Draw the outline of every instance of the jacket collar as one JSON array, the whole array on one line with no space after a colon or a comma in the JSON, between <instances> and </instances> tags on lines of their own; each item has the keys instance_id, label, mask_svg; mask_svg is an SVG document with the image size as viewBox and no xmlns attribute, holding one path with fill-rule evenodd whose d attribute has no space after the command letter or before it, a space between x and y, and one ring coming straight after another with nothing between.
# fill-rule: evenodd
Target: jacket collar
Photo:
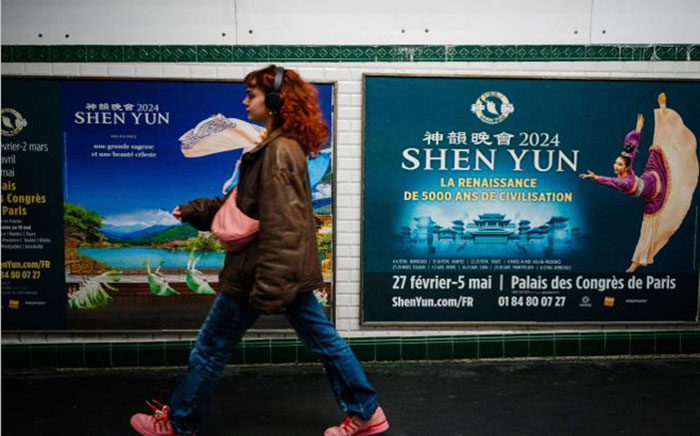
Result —
<instances>
[{"instance_id":1,"label":"jacket collar","mask_svg":"<svg viewBox=\"0 0 700 436\"><path fill-rule=\"evenodd\" d=\"M266 146L271 142L282 134L282 131L279 127L270 133L267 138L245 153L245 155L252 155L257 153L261 151Z\"/></svg>"}]
</instances>

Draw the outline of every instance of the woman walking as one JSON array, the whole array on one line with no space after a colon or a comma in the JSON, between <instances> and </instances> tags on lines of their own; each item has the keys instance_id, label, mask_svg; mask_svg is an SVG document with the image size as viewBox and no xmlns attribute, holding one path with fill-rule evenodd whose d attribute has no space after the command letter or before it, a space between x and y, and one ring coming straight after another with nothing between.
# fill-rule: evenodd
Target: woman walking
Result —
<instances>
[{"instance_id":1,"label":"woman walking","mask_svg":"<svg viewBox=\"0 0 700 436\"><path fill-rule=\"evenodd\" d=\"M318 106L318 92L294 71L272 65L245 76L246 96L243 101L250 120L262 123L269 133L263 141L242 156L235 203L244 214L259 221L258 237L237 253L227 252L219 280L221 290L201 328L189 360L187 373L173 394L169 406L157 407L154 415L136 414L131 419L131 425L140 434L150 436L188 435L195 434L209 405L218 381L232 350L260 314L283 313L305 346L322 360L339 408L348 416L341 424L327 429L324 436L367 436L384 432L390 427L383 412L377 404L377 395L352 351L325 316L313 293L322 283L316 240L316 223L313 215L306 157L316 154L327 139L327 129ZM176 208L172 215L200 230L208 231L224 199L197 199Z\"/></svg>"}]
</instances>

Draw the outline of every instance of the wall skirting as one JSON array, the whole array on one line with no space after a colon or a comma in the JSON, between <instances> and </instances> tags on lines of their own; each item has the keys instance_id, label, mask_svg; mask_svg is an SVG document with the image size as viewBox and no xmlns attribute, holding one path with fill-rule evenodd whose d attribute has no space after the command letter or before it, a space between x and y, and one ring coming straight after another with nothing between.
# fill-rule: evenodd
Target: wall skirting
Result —
<instances>
[{"instance_id":1,"label":"wall skirting","mask_svg":"<svg viewBox=\"0 0 700 436\"><path fill-rule=\"evenodd\" d=\"M681 331L503 334L443 336L351 338L347 340L361 362L503 358L663 355L700 354L700 330ZM186 365L193 342L189 341L155 342L86 343L7 345L2 346L3 369L60 368L100 368ZM317 361L296 339L249 339L241 342L234 350L229 364L307 363Z\"/></svg>"}]
</instances>

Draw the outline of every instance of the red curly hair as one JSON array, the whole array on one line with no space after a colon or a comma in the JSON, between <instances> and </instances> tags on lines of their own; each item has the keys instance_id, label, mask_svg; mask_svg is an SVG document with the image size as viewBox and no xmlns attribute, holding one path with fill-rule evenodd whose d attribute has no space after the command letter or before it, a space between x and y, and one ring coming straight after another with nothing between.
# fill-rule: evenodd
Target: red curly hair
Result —
<instances>
[{"instance_id":1,"label":"red curly hair","mask_svg":"<svg viewBox=\"0 0 700 436\"><path fill-rule=\"evenodd\" d=\"M328 128L324 120L319 106L318 91L314 86L305 81L293 70L285 69L280 90L282 101L282 106L274 122L275 127L281 128L283 135L297 141L302 147L307 155L315 155L326 142L328 135ZM244 79L245 84L250 88L259 88L265 93L273 89L277 66L273 64L263 69L251 72Z\"/></svg>"}]
</instances>

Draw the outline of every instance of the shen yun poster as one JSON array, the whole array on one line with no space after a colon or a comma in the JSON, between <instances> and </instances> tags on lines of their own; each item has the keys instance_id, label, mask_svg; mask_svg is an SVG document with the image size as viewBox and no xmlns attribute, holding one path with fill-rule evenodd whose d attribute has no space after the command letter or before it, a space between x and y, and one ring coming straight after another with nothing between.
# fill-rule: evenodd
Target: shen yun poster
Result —
<instances>
[{"instance_id":1,"label":"shen yun poster","mask_svg":"<svg viewBox=\"0 0 700 436\"><path fill-rule=\"evenodd\" d=\"M696 103L700 97L700 82L695 81L377 76L365 76L362 294L364 323L514 323L565 322L574 323L697 322L698 307L698 161L696 133L700 131L700 115Z\"/></svg>"},{"instance_id":2,"label":"shen yun poster","mask_svg":"<svg viewBox=\"0 0 700 436\"><path fill-rule=\"evenodd\" d=\"M44 270L39 280L3 274L3 329L131 330L198 329L218 289L218 276L225 254L216 237L175 220L171 214L174 207L196 198L221 196L237 184L239 157L260 140L261 128L247 121L242 101L245 95L244 83L153 80L38 80L3 78L3 86L14 91L2 104L25 116L26 126L13 142L31 141L19 135L39 135L52 155L40 173L31 166L38 161L36 156L22 157L25 167L17 166L16 183L3 180L3 194L18 196L8 191L27 192L34 184L49 192L43 209L33 208L25 220L37 228L54 231L40 254L24 245L3 245L3 260L15 265L51 265L51 276ZM319 154L308 161L314 211L319 223L317 238L325 285L314 292L329 315L332 302L332 136ZM332 84L318 84L321 109L332 135ZM256 328L288 328L283 317L267 317L256 324ZM3 135L18 131L19 118L8 113ZM3 207L3 229L12 219ZM45 95L46 101L39 102L30 95Z\"/></svg>"}]
</instances>

